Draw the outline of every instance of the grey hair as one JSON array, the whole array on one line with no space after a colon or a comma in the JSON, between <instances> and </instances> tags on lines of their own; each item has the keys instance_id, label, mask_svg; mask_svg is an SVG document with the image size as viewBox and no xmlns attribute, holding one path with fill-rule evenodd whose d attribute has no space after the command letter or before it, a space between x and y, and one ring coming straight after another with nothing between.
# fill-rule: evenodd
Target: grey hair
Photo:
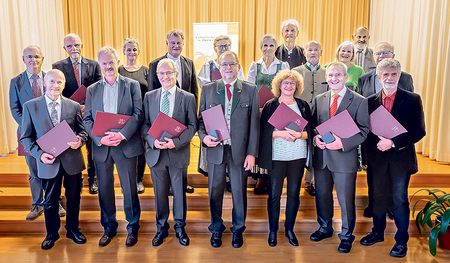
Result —
<instances>
[{"instance_id":1,"label":"grey hair","mask_svg":"<svg viewBox=\"0 0 450 263\"><path fill-rule=\"evenodd\" d=\"M390 46L390 48L392 52L392 53L396 54L394 52L394 45L388 42L381 42L377 43L374 47L374 51L378 46L382 45L386 45Z\"/></svg>"},{"instance_id":2,"label":"grey hair","mask_svg":"<svg viewBox=\"0 0 450 263\"><path fill-rule=\"evenodd\" d=\"M326 70L326 74L328 74L328 70L329 71L331 67L341 67L343 69L344 75L345 75L349 74L347 72L348 69L347 66L343 63L339 61L334 61L336 62L333 62L328 65Z\"/></svg>"},{"instance_id":3,"label":"grey hair","mask_svg":"<svg viewBox=\"0 0 450 263\"><path fill-rule=\"evenodd\" d=\"M169 31L166 38L167 42L168 40L171 36L173 36L181 38L183 44L185 39L183 31L175 29L174 29L170 31Z\"/></svg>"},{"instance_id":4,"label":"grey hair","mask_svg":"<svg viewBox=\"0 0 450 263\"><path fill-rule=\"evenodd\" d=\"M337 62L338 60L339 62L339 54L340 50L344 48L351 47L352 49L352 55L351 62L355 61L354 60L355 51L354 48L354 44L351 42L349 41L345 41L341 43L336 50L335 57Z\"/></svg>"},{"instance_id":5,"label":"grey hair","mask_svg":"<svg viewBox=\"0 0 450 263\"><path fill-rule=\"evenodd\" d=\"M49 70L44 77L44 81L46 81L48 77L49 78L52 74L52 73L56 73L60 75L61 76L62 76L64 83L66 82L64 73L61 71L57 69L51 69L53 70Z\"/></svg>"},{"instance_id":6,"label":"grey hair","mask_svg":"<svg viewBox=\"0 0 450 263\"><path fill-rule=\"evenodd\" d=\"M178 72L176 64L173 60L167 58L163 58L165 59L160 60L157 65L157 70L156 68L157 72L161 66L166 65L170 65L172 68L173 72Z\"/></svg>"},{"instance_id":7,"label":"grey hair","mask_svg":"<svg viewBox=\"0 0 450 263\"><path fill-rule=\"evenodd\" d=\"M395 59L391 58L387 58L378 63L378 64L376 68L376 73L379 77L382 73L383 69L387 68L396 69L397 69L398 73L401 74L401 65L399 61Z\"/></svg>"},{"instance_id":8,"label":"grey hair","mask_svg":"<svg viewBox=\"0 0 450 263\"><path fill-rule=\"evenodd\" d=\"M260 48L261 50L263 46L263 42L266 40L271 40L275 43L275 47L277 47L278 46L276 37L274 35L270 34L267 34L263 36L260 42Z\"/></svg>"},{"instance_id":9,"label":"grey hair","mask_svg":"<svg viewBox=\"0 0 450 263\"><path fill-rule=\"evenodd\" d=\"M298 33L299 29L299 22L297 20L293 19L289 19L284 21L281 23L281 30L283 33L284 28L289 25L293 25L296 29Z\"/></svg>"},{"instance_id":10,"label":"grey hair","mask_svg":"<svg viewBox=\"0 0 450 263\"><path fill-rule=\"evenodd\" d=\"M125 38L123 46L123 51L125 51L127 43L128 44L135 44L137 46L138 50L139 51L140 51L139 42L136 38Z\"/></svg>"},{"instance_id":11,"label":"grey hair","mask_svg":"<svg viewBox=\"0 0 450 263\"><path fill-rule=\"evenodd\" d=\"M219 65L220 65L223 60L224 57L227 56L233 56L235 61L235 62L239 64L239 60L237 54L235 52L231 51L226 51L220 55L218 59Z\"/></svg>"},{"instance_id":12,"label":"grey hair","mask_svg":"<svg viewBox=\"0 0 450 263\"><path fill-rule=\"evenodd\" d=\"M97 55L98 60L100 56L104 54L112 55L116 60L117 61L119 61L118 55L116 51L113 47L107 46L105 46L98 50Z\"/></svg>"},{"instance_id":13,"label":"grey hair","mask_svg":"<svg viewBox=\"0 0 450 263\"><path fill-rule=\"evenodd\" d=\"M72 37L77 38L80 42L82 44L81 38L77 35L73 33L70 33L66 35L63 40L63 44L65 47L65 41L68 39L66 38Z\"/></svg>"}]
</instances>

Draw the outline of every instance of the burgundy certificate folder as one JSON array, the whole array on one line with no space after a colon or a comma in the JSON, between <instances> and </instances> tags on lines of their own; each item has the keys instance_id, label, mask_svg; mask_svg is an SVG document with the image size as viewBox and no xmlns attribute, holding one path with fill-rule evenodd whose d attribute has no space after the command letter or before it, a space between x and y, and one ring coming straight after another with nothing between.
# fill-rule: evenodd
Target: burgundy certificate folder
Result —
<instances>
[{"instance_id":1,"label":"burgundy certificate folder","mask_svg":"<svg viewBox=\"0 0 450 263\"><path fill-rule=\"evenodd\" d=\"M258 90L259 100L259 108L262 108L267 101L275 97L270 89L263 85L262 85L259 91Z\"/></svg>"},{"instance_id":2,"label":"burgundy certificate folder","mask_svg":"<svg viewBox=\"0 0 450 263\"><path fill-rule=\"evenodd\" d=\"M360 130L351 117L347 110L346 110L338 114L337 115L316 127L316 129L323 137L326 133L331 132L341 138L348 138L360 132Z\"/></svg>"},{"instance_id":3,"label":"burgundy certificate folder","mask_svg":"<svg viewBox=\"0 0 450 263\"><path fill-rule=\"evenodd\" d=\"M206 131L208 133L213 132L211 131L217 130L219 133L220 138L219 142L227 139L231 137L230 136L227 125L225 119L221 104L218 105L211 108L201 112Z\"/></svg>"},{"instance_id":4,"label":"burgundy certificate folder","mask_svg":"<svg viewBox=\"0 0 450 263\"><path fill-rule=\"evenodd\" d=\"M165 114L161 112L160 112L153 123L148 132L148 134L155 138L159 140L164 131L170 134L175 138L179 136L183 131L187 129L187 127L174 119Z\"/></svg>"},{"instance_id":5,"label":"burgundy certificate folder","mask_svg":"<svg viewBox=\"0 0 450 263\"><path fill-rule=\"evenodd\" d=\"M20 142L19 140L21 136L21 133L18 133L18 156L31 156L31 154L27 151L26 151L24 147Z\"/></svg>"},{"instance_id":6,"label":"burgundy certificate folder","mask_svg":"<svg viewBox=\"0 0 450 263\"><path fill-rule=\"evenodd\" d=\"M110 113L99 111L97 111L94 123L92 134L94 136L104 136L106 131L107 132L112 130L110 129L120 129L124 127L126 123L131 117L132 116L118 114Z\"/></svg>"},{"instance_id":7,"label":"burgundy certificate folder","mask_svg":"<svg viewBox=\"0 0 450 263\"><path fill-rule=\"evenodd\" d=\"M70 127L64 119L62 122L61 122L45 134L35 141L43 151L50 154L55 157L59 156L63 152L70 147L67 143L70 142L77 142L78 138Z\"/></svg>"},{"instance_id":8,"label":"burgundy certificate folder","mask_svg":"<svg viewBox=\"0 0 450 263\"><path fill-rule=\"evenodd\" d=\"M369 125L370 129L375 135L380 136L391 139L402 133L406 133L407 131L385 108L382 104L374 111L370 114L369 119Z\"/></svg>"},{"instance_id":9,"label":"burgundy certificate folder","mask_svg":"<svg viewBox=\"0 0 450 263\"><path fill-rule=\"evenodd\" d=\"M222 77L221 73L219 72L221 71L212 71L211 81L220 80Z\"/></svg>"},{"instance_id":10,"label":"burgundy certificate folder","mask_svg":"<svg viewBox=\"0 0 450 263\"><path fill-rule=\"evenodd\" d=\"M269 119L268 122L273 125L273 126L279 130L285 130L285 129L290 123L294 123L298 128L298 131L303 131L303 130L306 126L308 122L307 120L306 120L284 103L280 103L280 104Z\"/></svg>"},{"instance_id":11,"label":"burgundy certificate folder","mask_svg":"<svg viewBox=\"0 0 450 263\"><path fill-rule=\"evenodd\" d=\"M81 85L72 95L70 98L70 99L75 101L79 103L82 101L84 101L86 99L86 95L87 89L84 85Z\"/></svg>"}]
</instances>

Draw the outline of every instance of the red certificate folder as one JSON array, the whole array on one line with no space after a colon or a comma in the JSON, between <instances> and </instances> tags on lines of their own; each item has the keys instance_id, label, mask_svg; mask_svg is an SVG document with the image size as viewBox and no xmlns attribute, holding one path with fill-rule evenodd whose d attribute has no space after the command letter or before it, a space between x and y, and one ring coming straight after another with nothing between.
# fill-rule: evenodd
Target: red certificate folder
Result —
<instances>
[{"instance_id":1,"label":"red certificate folder","mask_svg":"<svg viewBox=\"0 0 450 263\"><path fill-rule=\"evenodd\" d=\"M285 130L285 129L290 123L294 123L298 128L298 131L303 131L303 130L306 126L308 122L307 120L306 120L284 103L280 103L280 104L269 119L268 122L273 125L273 126L279 130Z\"/></svg>"},{"instance_id":2,"label":"red certificate folder","mask_svg":"<svg viewBox=\"0 0 450 263\"><path fill-rule=\"evenodd\" d=\"M165 114L161 112L160 112L153 123L148 132L148 134L155 138L159 140L164 131L170 134L175 138L179 136L183 131L187 129L187 127L174 119Z\"/></svg>"},{"instance_id":3,"label":"red certificate folder","mask_svg":"<svg viewBox=\"0 0 450 263\"><path fill-rule=\"evenodd\" d=\"M263 85L262 85L259 91L258 90L259 100L259 108L263 108L264 104L269 100L275 97L270 89Z\"/></svg>"},{"instance_id":4,"label":"red certificate folder","mask_svg":"<svg viewBox=\"0 0 450 263\"><path fill-rule=\"evenodd\" d=\"M78 138L70 127L65 120L61 122L45 134L35 141L43 151L50 154L55 157L59 156L62 153L69 148L68 142L77 142Z\"/></svg>"},{"instance_id":5,"label":"red certificate folder","mask_svg":"<svg viewBox=\"0 0 450 263\"><path fill-rule=\"evenodd\" d=\"M75 101L79 103L82 101L84 101L86 99L86 95L87 89L84 85L81 85L72 95L70 98L70 99Z\"/></svg>"},{"instance_id":6,"label":"red certificate folder","mask_svg":"<svg viewBox=\"0 0 450 263\"><path fill-rule=\"evenodd\" d=\"M385 108L385 107L381 105L374 111L370 114L369 119L369 127L373 134L378 135L386 138L391 139L402 133L406 133L407 131Z\"/></svg>"},{"instance_id":7,"label":"red certificate folder","mask_svg":"<svg viewBox=\"0 0 450 263\"><path fill-rule=\"evenodd\" d=\"M231 137L230 136L227 125L225 119L221 104L218 105L211 108L201 112L206 131L208 133L213 132L211 131L217 130L219 133L220 138L219 142L227 139Z\"/></svg>"},{"instance_id":8,"label":"red certificate folder","mask_svg":"<svg viewBox=\"0 0 450 263\"><path fill-rule=\"evenodd\" d=\"M21 133L18 133L18 156L31 156L31 154L27 151L26 151L24 147L20 142L19 140L21 136Z\"/></svg>"},{"instance_id":9,"label":"red certificate folder","mask_svg":"<svg viewBox=\"0 0 450 263\"><path fill-rule=\"evenodd\" d=\"M346 110L338 114L337 115L316 127L316 129L323 137L326 133L331 132L341 138L348 138L360 132L360 130L351 117L347 110Z\"/></svg>"},{"instance_id":10,"label":"red certificate folder","mask_svg":"<svg viewBox=\"0 0 450 263\"><path fill-rule=\"evenodd\" d=\"M118 114L110 113L99 111L97 111L94 123L92 134L94 136L104 136L106 131L107 132L112 130L110 129L120 129L124 127L126 123L131 117L132 116Z\"/></svg>"},{"instance_id":11,"label":"red certificate folder","mask_svg":"<svg viewBox=\"0 0 450 263\"><path fill-rule=\"evenodd\" d=\"M216 70L212 71L211 81L220 80L222 77L221 73L219 72L221 71L214 71Z\"/></svg>"}]
</instances>

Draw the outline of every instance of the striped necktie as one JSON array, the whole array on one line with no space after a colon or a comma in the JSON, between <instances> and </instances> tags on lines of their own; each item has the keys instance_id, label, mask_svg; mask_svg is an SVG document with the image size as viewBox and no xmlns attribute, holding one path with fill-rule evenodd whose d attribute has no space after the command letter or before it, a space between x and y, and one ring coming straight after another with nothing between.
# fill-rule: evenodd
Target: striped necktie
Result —
<instances>
[{"instance_id":1,"label":"striped necktie","mask_svg":"<svg viewBox=\"0 0 450 263\"><path fill-rule=\"evenodd\" d=\"M169 91L166 90L164 93L161 105L161 112L167 115L169 115L169 106L170 104L168 96L169 92Z\"/></svg>"},{"instance_id":2,"label":"striped necktie","mask_svg":"<svg viewBox=\"0 0 450 263\"><path fill-rule=\"evenodd\" d=\"M33 98L36 98L41 96L42 95L40 87L38 82L39 78L39 75L35 74L37 75L32 75L32 77L31 77L33 81L32 86L32 92Z\"/></svg>"},{"instance_id":3,"label":"striped necktie","mask_svg":"<svg viewBox=\"0 0 450 263\"><path fill-rule=\"evenodd\" d=\"M330 108L330 118L334 117L335 114L337 110L338 98L341 96L337 94L334 94L333 97L333 101Z\"/></svg>"},{"instance_id":4,"label":"striped necktie","mask_svg":"<svg viewBox=\"0 0 450 263\"><path fill-rule=\"evenodd\" d=\"M81 81L80 77L79 68L78 66L79 62L77 61L75 62L74 63L74 71L78 86L79 88L81 85Z\"/></svg>"}]
</instances>

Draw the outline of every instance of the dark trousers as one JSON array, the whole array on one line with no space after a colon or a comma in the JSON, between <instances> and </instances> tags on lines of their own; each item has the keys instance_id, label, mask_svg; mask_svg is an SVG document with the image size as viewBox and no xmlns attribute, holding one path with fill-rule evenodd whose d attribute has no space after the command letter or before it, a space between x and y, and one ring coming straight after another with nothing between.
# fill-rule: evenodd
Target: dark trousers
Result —
<instances>
[{"instance_id":1,"label":"dark trousers","mask_svg":"<svg viewBox=\"0 0 450 263\"><path fill-rule=\"evenodd\" d=\"M137 157L138 158L137 165L137 182L143 182L145 169L146 163L145 154L142 154Z\"/></svg>"},{"instance_id":2,"label":"dark trousers","mask_svg":"<svg viewBox=\"0 0 450 263\"><path fill-rule=\"evenodd\" d=\"M233 227L231 228L232 232L238 232L242 233L245 229L245 223L247 208L247 173L244 169L243 165L237 165L233 162L231 148L230 146L224 146L224 161L220 164L214 164L208 161L208 179L209 195L211 218L211 223L208 230L212 233L217 232L223 232L225 228L222 218L222 211L223 199L226 182L226 168L228 167L229 178L231 186L233 207L232 210L232 221Z\"/></svg>"},{"instance_id":3,"label":"dark trousers","mask_svg":"<svg viewBox=\"0 0 450 263\"><path fill-rule=\"evenodd\" d=\"M381 170L375 165L371 165L370 162L368 168L374 175L371 177L374 190L373 207L373 224L374 222L373 232L384 236L384 231L386 227L386 213L390 208L394 215L394 219L397 229L395 236L395 241L400 244L406 244L409 239L408 229L410 220L410 210L408 196L408 188L411 175L401 170L390 164L387 165L386 169Z\"/></svg>"},{"instance_id":4,"label":"dark trousers","mask_svg":"<svg viewBox=\"0 0 450 263\"><path fill-rule=\"evenodd\" d=\"M96 174L94 160L93 162L92 149L92 141L90 137L89 136L86 142L87 160L87 165L88 181L89 183L93 183L95 179Z\"/></svg>"},{"instance_id":5,"label":"dark trousers","mask_svg":"<svg viewBox=\"0 0 450 263\"><path fill-rule=\"evenodd\" d=\"M187 167L183 168L177 168L172 165L178 160L170 160L167 150L161 150L158 162L154 166L150 168L155 196L156 217L157 231L159 232L166 231L170 228L167 222L169 215L169 200L168 196L169 192L169 186L172 185L173 195L173 218L175 222L175 226L174 227L176 231L181 231L185 226L187 208L186 203Z\"/></svg>"},{"instance_id":6,"label":"dark trousers","mask_svg":"<svg viewBox=\"0 0 450 263\"><path fill-rule=\"evenodd\" d=\"M128 222L127 229L128 233L137 233L139 229L139 222L141 210L137 192L136 177L137 157L129 158L126 157L121 149L116 147L110 147L108 156L104 162L95 161L99 191L99 200L101 211L101 223L106 233L115 233L117 229L118 225L116 218L115 193L114 188L114 163L116 166L124 198L124 210L126 218Z\"/></svg>"},{"instance_id":7,"label":"dark trousers","mask_svg":"<svg viewBox=\"0 0 450 263\"><path fill-rule=\"evenodd\" d=\"M333 185L335 185L338 199L341 209L342 228L341 232L338 236L342 240L353 242L354 238L353 232L355 225L356 218L355 213L355 185L357 173L344 173L332 172L326 166L325 169L314 169L316 193L316 207L320 232L327 233L333 233L332 222L334 212L333 197Z\"/></svg>"},{"instance_id":8,"label":"dark trousers","mask_svg":"<svg viewBox=\"0 0 450 263\"><path fill-rule=\"evenodd\" d=\"M268 174L270 182L270 187L269 196L267 202L269 221L269 227L271 232L277 232L279 227L280 203L284 179L287 178L287 190L286 213L286 217L284 226L286 230L293 230L300 202L299 195L304 168L307 160L305 158L289 161L272 161L272 169L269 169Z\"/></svg>"},{"instance_id":9,"label":"dark trousers","mask_svg":"<svg viewBox=\"0 0 450 263\"><path fill-rule=\"evenodd\" d=\"M29 182L32 198L32 206L41 205L43 205L42 204L44 200L43 193L43 189L41 180L38 176L37 166L36 159L32 156L25 156L25 159L29 169Z\"/></svg>"},{"instance_id":10,"label":"dark trousers","mask_svg":"<svg viewBox=\"0 0 450 263\"><path fill-rule=\"evenodd\" d=\"M47 234L54 235L58 234L60 226L60 218L58 213L59 209L59 200L61 193L61 186L64 179L64 183L66 200L66 224L65 226L66 230L78 230L79 224L80 196L82 176L80 172L69 176L61 165L60 169L56 177L49 179L41 179L43 188L45 193L45 198L43 204L44 208L45 222Z\"/></svg>"}]
</instances>

